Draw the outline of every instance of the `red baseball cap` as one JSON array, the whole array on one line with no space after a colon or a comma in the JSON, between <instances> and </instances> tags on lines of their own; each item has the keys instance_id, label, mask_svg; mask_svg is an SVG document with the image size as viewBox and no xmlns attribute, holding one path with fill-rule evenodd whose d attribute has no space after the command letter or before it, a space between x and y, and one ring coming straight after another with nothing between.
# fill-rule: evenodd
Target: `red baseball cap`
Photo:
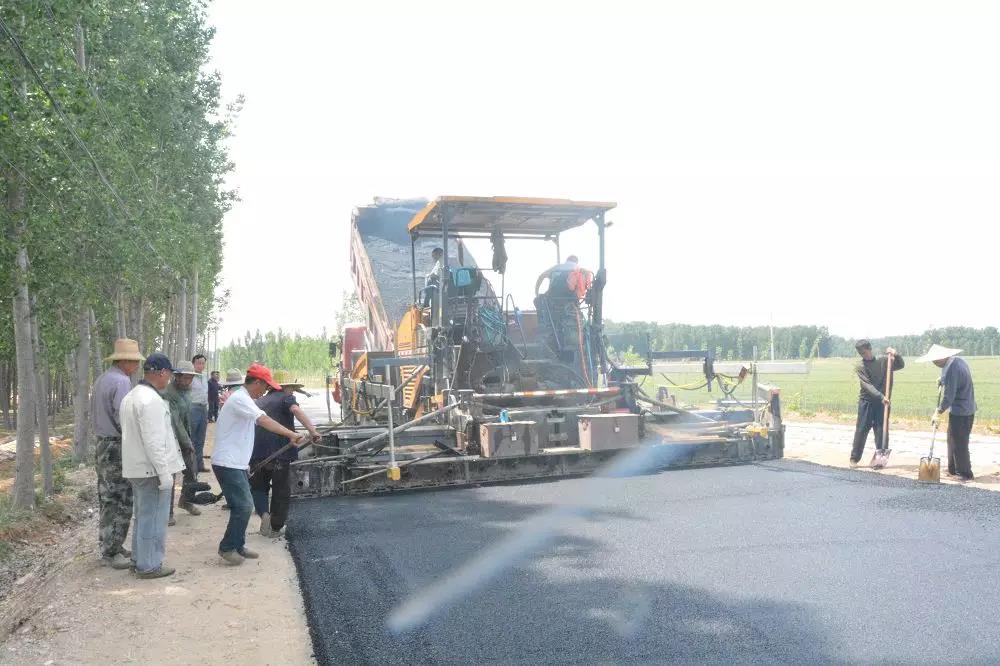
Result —
<instances>
[{"instance_id":1,"label":"red baseball cap","mask_svg":"<svg viewBox=\"0 0 1000 666\"><path fill-rule=\"evenodd\" d=\"M252 363L248 368L246 372L246 377L257 379L266 382L270 388L280 391L282 387L274 381L271 370L262 364L256 363Z\"/></svg>"}]
</instances>

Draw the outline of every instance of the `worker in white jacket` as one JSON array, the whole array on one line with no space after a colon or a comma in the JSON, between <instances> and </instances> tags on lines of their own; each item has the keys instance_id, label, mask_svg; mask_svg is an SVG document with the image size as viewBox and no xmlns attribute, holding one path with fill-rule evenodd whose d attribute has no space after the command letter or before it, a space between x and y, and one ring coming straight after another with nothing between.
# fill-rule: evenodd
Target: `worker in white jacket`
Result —
<instances>
[{"instance_id":1,"label":"worker in white jacket","mask_svg":"<svg viewBox=\"0 0 1000 666\"><path fill-rule=\"evenodd\" d=\"M160 578L174 574L175 569L163 566L165 539L175 473L184 470L184 463L173 431L168 404L160 394L170 381L173 371L169 358L161 353L153 353L143 363L144 379L124 397L120 409L122 432L122 474L132 486L135 523L132 535L132 552L135 576L142 579Z\"/></svg>"}]
</instances>

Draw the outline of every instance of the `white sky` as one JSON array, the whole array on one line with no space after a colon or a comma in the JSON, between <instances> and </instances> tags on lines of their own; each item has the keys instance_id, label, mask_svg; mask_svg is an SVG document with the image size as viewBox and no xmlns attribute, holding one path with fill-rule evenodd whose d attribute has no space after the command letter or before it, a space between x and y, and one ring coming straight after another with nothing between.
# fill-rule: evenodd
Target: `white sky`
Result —
<instances>
[{"instance_id":1,"label":"white sky","mask_svg":"<svg viewBox=\"0 0 1000 666\"><path fill-rule=\"evenodd\" d=\"M215 0L209 16L217 28L213 65L223 73L225 99L247 96L231 147L242 200L226 218L225 285L233 291L219 342L254 328L317 332L332 325L342 290L351 289L347 246L351 209L377 196L518 195L618 201L609 232L607 318L731 324L820 324L846 337L918 332L929 326L1000 324L995 303L1000 209L1000 93L996 76L1000 55L1000 3L951 1L613 2L521 0L440 2L373 0L358 2ZM520 305L537 272L551 263L552 249L539 243L518 282ZM562 247L595 266L596 236L589 227ZM278 266L284 281L263 276L260 264Z\"/></svg>"}]
</instances>

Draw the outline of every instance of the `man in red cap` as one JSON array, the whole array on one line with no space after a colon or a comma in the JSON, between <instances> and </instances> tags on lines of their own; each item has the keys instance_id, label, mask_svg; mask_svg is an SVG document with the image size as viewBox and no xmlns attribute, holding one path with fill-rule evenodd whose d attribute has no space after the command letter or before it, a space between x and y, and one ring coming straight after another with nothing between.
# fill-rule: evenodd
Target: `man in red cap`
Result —
<instances>
[{"instance_id":1,"label":"man in red cap","mask_svg":"<svg viewBox=\"0 0 1000 666\"><path fill-rule=\"evenodd\" d=\"M229 520L225 534L219 546L219 554L228 564L239 565L247 558L258 558L258 554L245 547L246 530L254 507L248 477L249 462L254 448L255 425L285 438L297 445L303 441L303 436L287 428L268 416L254 402L270 388L280 391L281 387L275 382L269 369L261 364L253 363L247 370L243 387L232 392L220 411L215 430L215 445L212 456L212 466L230 510Z\"/></svg>"}]
</instances>

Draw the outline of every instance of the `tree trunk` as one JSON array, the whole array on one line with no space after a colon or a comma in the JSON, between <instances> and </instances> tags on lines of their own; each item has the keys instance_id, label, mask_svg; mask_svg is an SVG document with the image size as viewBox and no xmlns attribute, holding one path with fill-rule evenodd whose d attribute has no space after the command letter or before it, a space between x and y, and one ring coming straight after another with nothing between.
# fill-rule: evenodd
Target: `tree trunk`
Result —
<instances>
[{"instance_id":1,"label":"tree trunk","mask_svg":"<svg viewBox=\"0 0 1000 666\"><path fill-rule=\"evenodd\" d=\"M100 338L100 328L97 321L96 316L92 308L88 309L89 315L91 332L90 336L92 347L90 360L93 379L97 377L102 373L102 346Z\"/></svg>"},{"instance_id":2,"label":"tree trunk","mask_svg":"<svg viewBox=\"0 0 1000 666\"><path fill-rule=\"evenodd\" d=\"M73 460L78 464L88 459L89 455L89 420L90 416L89 395L89 372L91 343L90 338L91 325L89 309L82 308L78 320L78 333L79 339L75 356L74 419Z\"/></svg>"},{"instance_id":3,"label":"tree trunk","mask_svg":"<svg viewBox=\"0 0 1000 666\"><path fill-rule=\"evenodd\" d=\"M10 365L6 360L0 363L0 408L3 412L4 427L9 430L13 427L11 411L11 374Z\"/></svg>"},{"instance_id":4,"label":"tree trunk","mask_svg":"<svg viewBox=\"0 0 1000 666\"><path fill-rule=\"evenodd\" d=\"M191 320L190 324L188 358L191 358L199 352L198 345L199 283L199 273L196 268L193 275L191 313Z\"/></svg>"},{"instance_id":5,"label":"tree trunk","mask_svg":"<svg viewBox=\"0 0 1000 666\"><path fill-rule=\"evenodd\" d=\"M35 505L34 487L34 454L36 401L35 396L35 372L32 346L30 300L28 285L28 254L23 236L26 230L26 220L22 212L24 203L24 182L18 177L12 181L8 201L9 211L20 215L14 240L16 255L14 270L14 285L15 289L13 305L15 347L18 375L18 402L15 481L13 496L14 506L31 510Z\"/></svg>"},{"instance_id":6,"label":"tree trunk","mask_svg":"<svg viewBox=\"0 0 1000 666\"><path fill-rule=\"evenodd\" d=\"M114 294L115 333L116 338L123 338L127 337L127 332L125 318L123 308L123 298L119 290L116 290Z\"/></svg>"},{"instance_id":7,"label":"tree trunk","mask_svg":"<svg viewBox=\"0 0 1000 666\"><path fill-rule=\"evenodd\" d=\"M36 405L36 422L38 429L40 456L40 464L43 482L43 496L48 497L52 494L53 485L52 457L49 439L49 384L48 369L41 343L38 324L37 311L37 302L32 299L30 320L32 343L32 352L36 361L35 383L37 392Z\"/></svg>"},{"instance_id":8,"label":"tree trunk","mask_svg":"<svg viewBox=\"0 0 1000 666\"><path fill-rule=\"evenodd\" d=\"M82 21L79 17L75 26L74 43L74 53L77 64L80 69L86 71L87 67L84 34L84 30L82 25Z\"/></svg>"},{"instance_id":9,"label":"tree trunk","mask_svg":"<svg viewBox=\"0 0 1000 666\"><path fill-rule=\"evenodd\" d=\"M187 324L188 320L187 295L187 280L182 277L180 295L178 307L179 320L178 324L177 347L174 357L170 357L172 361L180 360L181 356L187 356L188 343L187 340Z\"/></svg>"}]
</instances>

